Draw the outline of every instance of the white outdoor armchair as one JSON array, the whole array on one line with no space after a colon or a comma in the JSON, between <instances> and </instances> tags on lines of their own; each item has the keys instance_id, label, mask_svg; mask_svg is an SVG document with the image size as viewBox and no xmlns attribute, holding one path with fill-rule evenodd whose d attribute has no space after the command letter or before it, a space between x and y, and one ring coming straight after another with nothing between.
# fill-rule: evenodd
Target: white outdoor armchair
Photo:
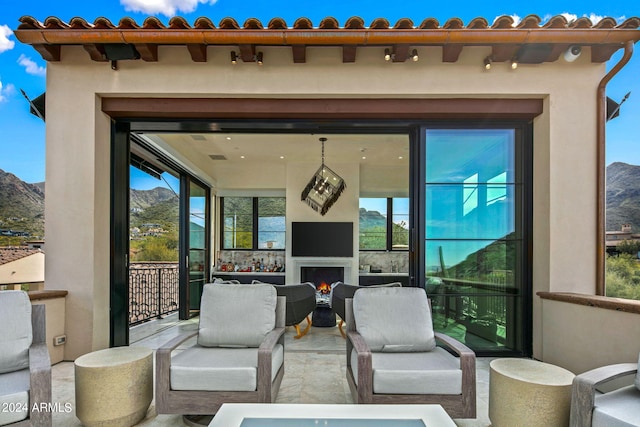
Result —
<instances>
[{"instance_id":1,"label":"white outdoor armchair","mask_svg":"<svg viewBox=\"0 0 640 427\"><path fill-rule=\"evenodd\" d=\"M200 319L198 332L190 333L177 337L156 351L156 405L158 413L197 415L214 415L223 403L270 403L275 401L284 373L284 340L285 298L277 296L275 288L268 284L257 284L249 286L240 286L232 284L206 284L204 288L201 301ZM184 350L176 350L180 344L193 336L197 336L197 344Z\"/></svg>"},{"instance_id":2,"label":"white outdoor armchair","mask_svg":"<svg viewBox=\"0 0 640 427\"><path fill-rule=\"evenodd\" d=\"M640 357L638 363L625 363L605 366L585 372L575 377L572 386L572 395L570 421L570 427L619 427L640 426L640 361ZM603 393L598 388L609 381L635 374L635 382L636 383Z\"/></svg>"},{"instance_id":3,"label":"white outdoor armchair","mask_svg":"<svg viewBox=\"0 0 640 427\"><path fill-rule=\"evenodd\" d=\"M51 364L46 344L45 325L45 305L32 306L27 293L22 291L0 291L0 384L0 426L52 426L51 397Z\"/></svg>"},{"instance_id":4,"label":"white outdoor armchair","mask_svg":"<svg viewBox=\"0 0 640 427\"><path fill-rule=\"evenodd\" d=\"M424 289L404 287L394 288L383 287L356 291L353 300L346 299L347 347L347 378L355 403L378 404L441 404L452 418L476 418L476 402L475 353L461 343L445 335L434 333L430 308ZM448 350L436 346L437 341L444 345Z\"/></svg>"}]
</instances>

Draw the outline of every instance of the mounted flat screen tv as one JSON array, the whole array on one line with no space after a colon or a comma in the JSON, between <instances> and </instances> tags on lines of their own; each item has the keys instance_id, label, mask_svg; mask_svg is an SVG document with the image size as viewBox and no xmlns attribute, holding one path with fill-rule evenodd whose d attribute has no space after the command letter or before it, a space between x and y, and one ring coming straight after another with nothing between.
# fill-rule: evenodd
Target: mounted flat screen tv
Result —
<instances>
[{"instance_id":1,"label":"mounted flat screen tv","mask_svg":"<svg viewBox=\"0 0 640 427\"><path fill-rule=\"evenodd\" d=\"M292 256L297 257L353 257L353 222L292 222Z\"/></svg>"}]
</instances>

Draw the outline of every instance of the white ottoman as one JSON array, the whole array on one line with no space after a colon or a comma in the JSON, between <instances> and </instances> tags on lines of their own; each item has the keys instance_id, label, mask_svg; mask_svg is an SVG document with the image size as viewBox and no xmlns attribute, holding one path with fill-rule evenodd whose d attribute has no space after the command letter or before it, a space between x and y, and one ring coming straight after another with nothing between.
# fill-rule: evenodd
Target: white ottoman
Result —
<instances>
[{"instance_id":1,"label":"white ottoman","mask_svg":"<svg viewBox=\"0 0 640 427\"><path fill-rule=\"evenodd\" d=\"M116 347L85 354L75 360L75 379L76 415L85 426L130 426L134 425L144 418L153 397L153 353L151 349L139 347Z\"/></svg>"},{"instance_id":2,"label":"white ottoman","mask_svg":"<svg viewBox=\"0 0 640 427\"><path fill-rule=\"evenodd\" d=\"M512 358L513 359L497 359L490 362L489 415L493 427L502 427L525 426L565 427L569 425L572 382L575 375L569 371L557 366L533 360Z\"/></svg>"}]
</instances>

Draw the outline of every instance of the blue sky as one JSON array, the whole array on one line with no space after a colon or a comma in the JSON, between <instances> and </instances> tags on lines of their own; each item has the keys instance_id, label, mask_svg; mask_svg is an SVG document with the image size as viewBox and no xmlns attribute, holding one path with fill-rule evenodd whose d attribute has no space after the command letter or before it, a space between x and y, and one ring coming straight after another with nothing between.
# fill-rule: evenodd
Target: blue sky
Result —
<instances>
[{"instance_id":1,"label":"blue sky","mask_svg":"<svg viewBox=\"0 0 640 427\"><path fill-rule=\"evenodd\" d=\"M299 17L309 17L316 26L325 16L333 16L342 24L351 16L361 16L367 25L375 18L384 17L394 24L399 18L408 17L418 24L426 17L435 17L442 24L452 17L460 17L465 24L475 17L484 17L491 23L496 16L507 15L521 18L534 13L545 20L560 13L571 17L589 16L593 21L605 16L621 20L640 15L640 2L636 0L606 2L589 0L518 2L512 0L484 2L472 1L444 2L397 0L392 2L373 0L327 0L320 2L275 0L269 1L206 0L93 0L84 2L40 0L3 1L0 16L0 169L12 173L27 182L39 182L45 180L45 150L44 123L29 113L28 105L18 89L23 89L32 99L45 91L46 63L32 48L17 41L13 33L22 15L30 15L41 21L50 16L56 16L67 22L77 15L91 22L102 15L116 24L122 17L129 16L141 24L147 16L157 16L166 24L171 16L183 16L192 24L198 16L207 16L216 24L224 17L231 16L241 24L248 18L255 17L266 23L273 17L282 17L290 25ZM618 101L628 92L633 92L622 108L621 116L607 125L607 163L619 161L640 165L640 60L640 46L636 46L636 52L630 63L608 85L607 95ZM608 64L614 64L621 54L616 54Z\"/></svg>"}]
</instances>

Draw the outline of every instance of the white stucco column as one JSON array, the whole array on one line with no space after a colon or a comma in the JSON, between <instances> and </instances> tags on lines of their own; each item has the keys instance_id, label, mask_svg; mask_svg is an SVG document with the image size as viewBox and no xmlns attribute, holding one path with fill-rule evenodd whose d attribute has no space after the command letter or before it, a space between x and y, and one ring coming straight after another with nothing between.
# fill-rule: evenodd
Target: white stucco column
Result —
<instances>
[{"instance_id":1,"label":"white stucco column","mask_svg":"<svg viewBox=\"0 0 640 427\"><path fill-rule=\"evenodd\" d=\"M56 63L48 63L48 81L54 80L56 84L48 84L47 94L46 157L46 174L45 231L47 246L45 270L45 284L48 289L63 289L69 292L66 301L66 325L67 343L65 347L65 360L72 360L83 354L109 346L109 272L110 148L110 119L100 111L97 96L89 91L75 90L81 82L64 76L65 70Z\"/></svg>"}]
</instances>

